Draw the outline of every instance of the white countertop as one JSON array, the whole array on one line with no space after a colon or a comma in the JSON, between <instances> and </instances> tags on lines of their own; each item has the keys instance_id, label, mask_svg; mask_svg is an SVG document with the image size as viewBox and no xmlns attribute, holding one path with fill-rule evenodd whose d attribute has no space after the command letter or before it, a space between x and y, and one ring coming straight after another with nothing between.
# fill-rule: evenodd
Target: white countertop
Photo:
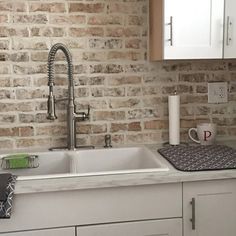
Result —
<instances>
[{"instance_id":1,"label":"white countertop","mask_svg":"<svg viewBox=\"0 0 236 236\"><path fill-rule=\"evenodd\" d=\"M180 182L194 181L213 180L236 178L236 170L207 171L193 172L183 172L175 170L171 170L166 172L153 172L126 174L107 175L93 176L78 176L74 175L44 179L22 180L18 180L16 186L15 190L15 194L32 193L40 192L73 190L95 188L115 187L126 186L130 186L152 184L158 184Z\"/></svg>"},{"instance_id":2,"label":"white countertop","mask_svg":"<svg viewBox=\"0 0 236 236\"><path fill-rule=\"evenodd\" d=\"M229 170L207 171L183 172L175 169L162 157L161 157L171 170L160 172L156 171L136 173L111 174L103 175L88 175L70 174L66 174L47 176L39 176L36 178L29 178L19 177L16 184L15 189L15 194L22 194L42 192L57 191L66 191L83 189L96 188L116 187L125 186L132 186L152 184L159 184L181 182L195 181L214 180L236 178L236 170ZM146 146L154 151L155 151L162 146L159 145ZM231 141L224 144L235 147L236 141Z\"/></svg>"}]
</instances>

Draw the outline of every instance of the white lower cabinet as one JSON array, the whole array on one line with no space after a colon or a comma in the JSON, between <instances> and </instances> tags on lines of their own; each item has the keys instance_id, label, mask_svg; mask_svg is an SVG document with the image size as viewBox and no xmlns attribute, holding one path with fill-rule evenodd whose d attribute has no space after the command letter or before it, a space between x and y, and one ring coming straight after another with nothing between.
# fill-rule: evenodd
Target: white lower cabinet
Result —
<instances>
[{"instance_id":1,"label":"white lower cabinet","mask_svg":"<svg viewBox=\"0 0 236 236\"><path fill-rule=\"evenodd\" d=\"M77 227L77 236L182 236L182 218L175 218L177 219L154 220L143 221L135 222L120 223L110 224L106 224L91 226Z\"/></svg>"},{"instance_id":2,"label":"white lower cabinet","mask_svg":"<svg viewBox=\"0 0 236 236\"><path fill-rule=\"evenodd\" d=\"M208 181L195 182L183 183L183 207L184 229L184 236L236 236L236 182L235 178L230 180Z\"/></svg>"},{"instance_id":3,"label":"white lower cabinet","mask_svg":"<svg viewBox=\"0 0 236 236\"><path fill-rule=\"evenodd\" d=\"M68 228L49 229L42 230L26 231L18 232L8 233L0 233L1 236L75 236L75 228L73 227L70 227Z\"/></svg>"},{"instance_id":4,"label":"white lower cabinet","mask_svg":"<svg viewBox=\"0 0 236 236\"><path fill-rule=\"evenodd\" d=\"M226 180L201 181L167 184L127 187L108 188L82 191L66 191L57 193L56 198L54 193L49 193L21 195L17 196L15 200L14 212L10 220L0 220L0 235L3 236L236 236L236 179L228 179Z\"/></svg>"}]
</instances>

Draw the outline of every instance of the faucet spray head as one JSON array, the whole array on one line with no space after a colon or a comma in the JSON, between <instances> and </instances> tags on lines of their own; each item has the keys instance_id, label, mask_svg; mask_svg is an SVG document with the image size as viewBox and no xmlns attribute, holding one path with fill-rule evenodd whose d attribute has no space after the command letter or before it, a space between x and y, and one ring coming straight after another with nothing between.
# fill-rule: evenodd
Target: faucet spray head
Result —
<instances>
[{"instance_id":1,"label":"faucet spray head","mask_svg":"<svg viewBox=\"0 0 236 236\"><path fill-rule=\"evenodd\" d=\"M47 119L52 120L58 119L57 118L57 117L55 113L55 97L54 97L52 92L50 92L48 97L47 106L48 110L47 115Z\"/></svg>"}]
</instances>

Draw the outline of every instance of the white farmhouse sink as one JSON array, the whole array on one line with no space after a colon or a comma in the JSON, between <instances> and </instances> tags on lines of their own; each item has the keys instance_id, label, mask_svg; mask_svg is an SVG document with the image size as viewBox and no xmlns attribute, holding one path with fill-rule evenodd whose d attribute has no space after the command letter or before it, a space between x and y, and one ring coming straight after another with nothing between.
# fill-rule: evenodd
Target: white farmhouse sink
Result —
<instances>
[{"instance_id":1,"label":"white farmhouse sink","mask_svg":"<svg viewBox=\"0 0 236 236\"><path fill-rule=\"evenodd\" d=\"M29 154L38 155L39 167L36 168L20 169L3 170L0 166L0 173L6 172L10 172L18 176L23 177L45 178L78 175L96 175L115 174L158 171L168 171L169 169L158 157L158 156L148 149L143 147L132 147L128 148L95 149L71 151L53 151L29 153ZM8 154L0 155L0 163L1 165L1 159Z\"/></svg>"},{"instance_id":2,"label":"white farmhouse sink","mask_svg":"<svg viewBox=\"0 0 236 236\"><path fill-rule=\"evenodd\" d=\"M71 159L71 172L81 174L107 174L130 173L138 172L161 171L166 171L170 169L158 159L157 155L148 149L143 147L131 147L129 148L119 148L87 150L82 150L77 152L73 152L68 153Z\"/></svg>"}]
</instances>

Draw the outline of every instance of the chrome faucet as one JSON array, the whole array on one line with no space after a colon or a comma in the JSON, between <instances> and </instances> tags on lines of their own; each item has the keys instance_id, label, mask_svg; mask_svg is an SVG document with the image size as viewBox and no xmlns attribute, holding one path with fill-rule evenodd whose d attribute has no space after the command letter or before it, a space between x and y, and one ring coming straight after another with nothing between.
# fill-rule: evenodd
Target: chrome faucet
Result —
<instances>
[{"instance_id":1,"label":"chrome faucet","mask_svg":"<svg viewBox=\"0 0 236 236\"><path fill-rule=\"evenodd\" d=\"M53 96L54 78L54 66L55 56L58 50L61 50L65 55L67 61L68 67L68 98L62 99L58 99L58 101L67 100L68 100L67 109L67 127L68 131L67 138L67 149L72 150L76 149L76 121L83 121L89 119L90 111L90 107L88 107L88 109L87 113L83 112L76 112L75 100L74 95L74 90L73 69L72 58L71 54L66 46L60 43L56 43L51 49L48 56L48 79L49 93L47 105L48 109L47 115L47 119L52 120L58 119L57 118L55 110L55 104L57 101L54 95Z\"/></svg>"}]
</instances>

